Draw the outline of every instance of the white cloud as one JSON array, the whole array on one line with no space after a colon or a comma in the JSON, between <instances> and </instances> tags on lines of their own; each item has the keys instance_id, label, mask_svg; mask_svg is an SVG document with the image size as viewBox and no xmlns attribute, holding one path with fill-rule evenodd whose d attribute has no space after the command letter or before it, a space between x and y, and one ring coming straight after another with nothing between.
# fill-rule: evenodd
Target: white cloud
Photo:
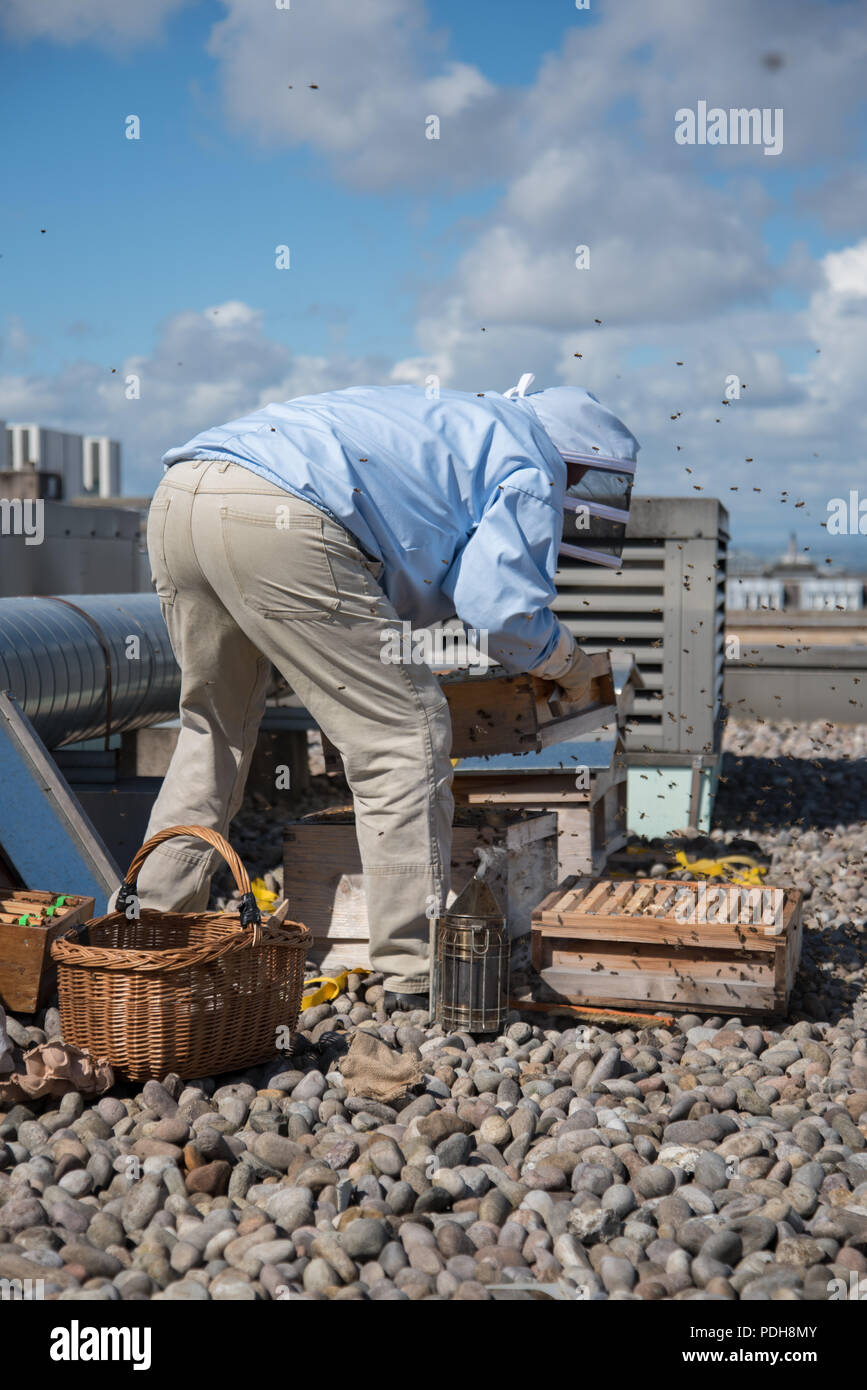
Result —
<instances>
[{"instance_id":1,"label":"white cloud","mask_svg":"<svg viewBox=\"0 0 867 1390\"><path fill-rule=\"evenodd\" d=\"M30 332L19 316L15 315L8 315L6 322L5 329L0 340L0 362L24 362L30 357L37 340Z\"/></svg>"},{"instance_id":2,"label":"white cloud","mask_svg":"<svg viewBox=\"0 0 867 1390\"><path fill-rule=\"evenodd\" d=\"M812 187L798 191L797 200L799 208L807 211L817 218L821 225L836 234L849 235L859 235L867 225L867 170L850 164L823 182L818 188Z\"/></svg>"},{"instance_id":3,"label":"white cloud","mask_svg":"<svg viewBox=\"0 0 867 1390\"><path fill-rule=\"evenodd\" d=\"M539 385L560 381L585 384L620 413L642 441L641 490L719 493L745 522L805 514L757 510L752 488L799 487L822 516L822 497L859 471L865 418L861 365L867 351L867 242L813 261L804 246L793 247L782 262L766 243L765 223L780 207L771 175L812 172L819 160L842 161L853 149L867 40L860 3L835 4L833 24L813 1L695 0L622 0L596 24L576 22L527 88L508 90L489 81L483 48L474 63L457 62L418 0L293 0L289 11L258 0L223 0L225 12L209 39L229 125L273 148L308 146L343 180L366 190L502 185L496 205L462 229L464 250L452 272L423 291L415 315L418 352L398 362L297 356L265 337L260 314L243 303L180 313L167 323L153 356L124 363L123 371L142 370L142 401L125 403L117 378L88 363L72 367L48 381L19 374L0 383L3 414L65 415L76 428L109 428L123 438L143 477L164 449L204 427L272 399L368 380L424 381L429 374L465 390L504 388L532 369ZM677 146L673 113L700 100L719 106L784 108L783 155L769 160L757 148ZM112 0L52 1L58 38L96 37L134 20ZM805 200L833 225L851 233L844 204L849 182L832 167L823 189ZM14 0L3 22L25 32L47 8ZM725 378L734 372L747 384L740 401L721 406ZM156 0L134 23L157 27L174 5ZM425 140L425 118L440 115L441 140ZM578 244L590 245L591 270L574 268ZM520 25L496 42L522 42Z\"/></svg>"},{"instance_id":4,"label":"white cloud","mask_svg":"<svg viewBox=\"0 0 867 1390\"><path fill-rule=\"evenodd\" d=\"M536 387L559 382L586 386L623 418L642 442L637 489L646 494L719 497L730 511L739 533L759 541L791 527L816 550L827 543L820 526L828 498L865 485L864 439L867 434L867 404L863 389L863 363L867 358L867 241L824 258L816 269L816 285L802 313L768 306L719 308L713 315L676 322L586 324L572 332L520 322L489 323L484 334L468 314L460 292L419 322L419 358L403 360L397 369L404 380L423 380L422 371L437 371L444 383L464 389L506 388L526 369L537 373ZM742 384L741 397L723 405L726 379L736 375ZM787 350L798 351L803 365L793 366Z\"/></svg>"},{"instance_id":5,"label":"white cloud","mask_svg":"<svg viewBox=\"0 0 867 1390\"><path fill-rule=\"evenodd\" d=\"M420 354L394 364L375 358L297 356L265 335L262 311L237 301L176 315L164 325L153 354L128 357L112 376L94 363L79 361L52 375L0 374L0 412L6 419L34 419L84 432L108 432L124 441L126 491L149 492L158 480L160 454L211 424L220 423L271 401L363 382L423 382L430 374L461 389L506 389L527 369L537 373L537 387L561 381L587 386L621 416L642 441L638 490L652 494L720 496L746 534L791 528L823 545L827 498L864 484L865 468L860 446L867 424L861 372L867 349L867 242L826 257L808 307L798 316L767 308L717 315L710 334L705 323L594 326L576 338L559 330L528 325L467 325L463 301L454 297L433 319L419 321ZM793 372L780 357L780 342L800 343L810 358L802 372ZM726 377L734 372L745 386L740 400L721 405ZM123 383L130 372L141 378L141 400L125 400ZM789 489L788 501L778 501L781 488ZM627 365L637 352L640 365Z\"/></svg>"},{"instance_id":6,"label":"white cloud","mask_svg":"<svg viewBox=\"0 0 867 1390\"><path fill-rule=\"evenodd\" d=\"M213 28L208 47L218 66L228 120L266 144L309 145L327 156L346 180L367 187L382 187L397 181L420 184L440 175L450 159L464 157L454 138L477 113L498 108L501 97L476 66L453 61L447 54L444 37L431 32L418 0L366 0L353 6L342 0L295 0L288 11L253 0L224 0L228 14ZM441 116L441 140L426 139L424 122L430 114Z\"/></svg>"},{"instance_id":7,"label":"white cloud","mask_svg":"<svg viewBox=\"0 0 867 1390\"><path fill-rule=\"evenodd\" d=\"M9 37L22 41L41 40L70 44L86 42L110 48L127 48L159 37L167 17L188 4L191 0L4 0L0 12L0 25Z\"/></svg>"},{"instance_id":8,"label":"white cloud","mask_svg":"<svg viewBox=\"0 0 867 1390\"><path fill-rule=\"evenodd\" d=\"M824 265L828 288L833 296L843 299L847 297L857 299L867 297L867 240L857 245L827 255L824 260Z\"/></svg>"},{"instance_id":9,"label":"white cloud","mask_svg":"<svg viewBox=\"0 0 867 1390\"><path fill-rule=\"evenodd\" d=\"M391 365L372 359L350 359L297 356L265 335L262 312L234 300L199 312L184 311L165 323L152 355L130 355L112 373L90 361L77 361L52 374L0 373L0 414L7 420L30 420L83 433L107 433L123 442L123 488L128 494L149 493L159 479L161 454L210 425L222 423L272 401L346 386L362 380L388 380ZM126 380L134 374L140 381L140 398L126 399Z\"/></svg>"},{"instance_id":10,"label":"white cloud","mask_svg":"<svg viewBox=\"0 0 867 1390\"><path fill-rule=\"evenodd\" d=\"M690 320L727 307L735 296L753 302L769 296L777 277L755 225L720 192L710 189L699 199L693 198L686 174L645 169L636 164L611 141L587 151L550 150L516 180L460 262L456 281L470 317L483 321L516 322L562 328L584 326L601 317L607 323ZM589 268L576 268L576 247L589 247Z\"/></svg>"},{"instance_id":11,"label":"white cloud","mask_svg":"<svg viewBox=\"0 0 867 1390\"><path fill-rule=\"evenodd\" d=\"M587 148L613 132L630 148L634 166L701 171L767 171L771 163L791 167L857 147L857 125L852 116L860 101L867 37L859 0L835 5L832 25L811 0L732 0L724 7L715 0L621 0L599 24L585 25L577 15L558 52L543 59L535 83L525 89L498 88L484 75L486 52L481 45L476 63L456 63L448 53L448 35L430 27L437 14L412 0L370 0L353 7L340 0L294 0L287 11L253 0L224 0L228 14L213 30L208 49L218 63L228 115L234 124L266 141L294 145L306 142L332 160L340 176L366 187L491 177L523 166L547 147ZM731 146L688 148L674 143L675 111L703 99L709 106L783 109L784 155L772 161L759 149ZM441 141L425 141L423 124L428 113L442 117ZM532 27L532 11L495 42L523 42L522 23ZM770 52L778 66L764 62Z\"/></svg>"}]
</instances>

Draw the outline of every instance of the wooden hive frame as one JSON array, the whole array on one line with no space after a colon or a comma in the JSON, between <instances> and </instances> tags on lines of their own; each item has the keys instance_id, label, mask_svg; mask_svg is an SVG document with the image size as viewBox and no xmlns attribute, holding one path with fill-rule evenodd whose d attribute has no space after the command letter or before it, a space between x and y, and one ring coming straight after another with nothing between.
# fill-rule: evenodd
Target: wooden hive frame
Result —
<instances>
[{"instance_id":1,"label":"wooden hive frame","mask_svg":"<svg viewBox=\"0 0 867 1390\"><path fill-rule=\"evenodd\" d=\"M598 652L591 657L594 672L589 695L578 702L570 702L554 681L545 680L528 674L509 675L499 669L479 673L462 670L441 676L442 688L449 704L452 726L452 756L458 758L513 753L548 747L617 720L616 698L608 652Z\"/></svg>"},{"instance_id":2,"label":"wooden hive frame","mask_svg":"<svg viewBox=\"0 0 867 1390\"><path fill-rule=\"evenodd\" d=\"M499 667L480 672L472 668L437 673L449 706L452 730L452 758L481 757L527 752L557 745L605 725L615 726L618 718L617 696L608 652L597 652L590 657L594 673L589 694L578 702L570 701L556 682L525 674L508 674ZM327 770L336 770L340 765L339 756L325 734L321 735Z\"/></svg>"},{"instance_id":3,"label":"wooden hive frame","mask_svg":"<svg viewBox=\"0 0 867 1390\"><path fill-rule=\"evenodd\" d=\"M543 900L533 914L530 951L533 965L554 997L573 1004L614 1008L657 1007L669 1010L742 1015L785 1015L796 973L802 942L801 892L782 889L782 911L776 923L681 920L675 915L676 904L690 894L694 919L701 890L735 886L662 879L596 880L572 878Z\"/></svg>"}]
</instances>

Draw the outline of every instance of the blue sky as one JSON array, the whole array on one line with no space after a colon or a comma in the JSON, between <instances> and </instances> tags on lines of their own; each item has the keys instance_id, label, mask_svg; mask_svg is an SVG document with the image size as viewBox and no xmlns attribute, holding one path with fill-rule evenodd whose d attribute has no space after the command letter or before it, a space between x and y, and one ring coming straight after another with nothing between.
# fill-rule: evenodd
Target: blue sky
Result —
<instances>
[{"instance_id":1,"label":"blue sky","mask_svg":"<svg viewBox=\"0 0 867 1390\"><path fill-rule=\"evenodd\" d=\"M460 255L462 240L455 226L486 211L502 184L497 180L432 199L395 189L370 195L340 186L311 149L263 149L229 127L222 116L206 38L224 8L213 0L204 0L174 15L160 38L126 53L40 41L4 50L0 104L6 129L19 132L7 149L7 175L20 195L3 211L5 258L9 261L4 310L40 323L40 366L51 371L76 355L85 324L90 350L104 362L152 346L159 321L183 305L240 298L262 306L273 337L311 353L328 352L337 334L348 353L405 356L414 350L411 298L419 284L446 273ZM486 74L504 84L531 84L542 52L556 48L575 11L554 6L532 30L532 44L517 43L507 15L517 24L521 6L482 2L469 8L452 1L436 8L436 30L449 31L449 53L469 63L484 45ZM276 234L290 244L295 275L274 279L273 249ZM143 137L135 142L124 138L124 118L131 112L141 117Z\"/></svg>"},{"instance_id":2,"label":"blue sky","mask_svg":"<svg viewBox=\"0 0 867 1390\"><path fill-rule=\"evenodd\" d=\"M328 352L333 332L345 333L347 351L405 354L413 348L411 309L394 291L394 285L421 273L422 257L431 256L435 273L457 256L461 244L431 248L456 216L473 216L487 201L474 193L425 209L425 222L412 225L417 199L394 191L383 197L346 189L328 177L310 150L263 150L231 131L215 112L212 64L203 50L208 29L221 8L208 2L170 22L166 38L126 57L35 42L13 59L7 50L2 95L7 128L15 127L14 113L28 110L26 136L8 150L8 177L20 194L6 210L5 258L15 275L4 294L5 309L41 326L40 363L49 371L76 354L82 327L87 325L89 350L105 362L152 347L159 320L181 307L238 298L264 306L269 329L283 342L303 341L307 352ZM290 244L295 275L274 276L275 235ZM141 140L126 140L123 120L132 112L142 119Z\"/></svg>"},{"instance_id":3,"label":"blue sky","mask_svg":"<svg viewBox=\"0 0 867 1390\"><path fill-rule=\"evenodd\" d=\"M3 335L0 359L0 417L110 432L123 441L128 490L150 491L163 449L269 399L366 381L421 381L433 371L450 387L505 390L523 370L535 370L538 386L580 380L613 406L642 441L640 491L683 495L696 484L732 505L737 539L777 543L795 522L818 542L827 501L864 477L863 394L854 354L867 346L867 186L861 77L867 46L863 8L845 1L767 0L593 3L590 13L552 0L534 8L510 0L424 6L413 0L296 0L284 14L257 0L154 0L145 12L99 0L7 0L0 79L9 196L0 211ZM786 145L777 159L754 148L681 148L673 142L674 110L697 102L784 108ZM799 515L758 510L728 490L748 484L751 457L770 487L807 496ZM748 388L716 424L723 381L738 372ZM142 396L132 409L120 385L131 370L142 376ZM591 271L582 278L572 262L575 244L591 244ZM438 110L443 138L424 141L422 119ZM292 270L274 269L276 244L291 246ZM124 139L124 119L140 116L141 140Z\"/></svg>"}]
</instances>

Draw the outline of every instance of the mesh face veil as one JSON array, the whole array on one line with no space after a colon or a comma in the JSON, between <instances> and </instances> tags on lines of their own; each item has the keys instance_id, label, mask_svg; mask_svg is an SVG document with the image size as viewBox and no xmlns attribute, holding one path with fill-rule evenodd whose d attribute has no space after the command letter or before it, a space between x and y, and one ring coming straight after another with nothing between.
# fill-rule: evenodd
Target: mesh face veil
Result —
<instances>
[{"instance_id":1,"label":"mesh face veil","mask_svg":"<svg viewBox=\"0 0 867 1390\"><path fill-rule=\"evenodd\" d=\"M570 479L565 499L564 536L559 553L583 563L619 568L629 513L639 444L623 424L591 394L579 388L556 388L526 395L535 377L526 372L515 387L504 393L507 398L525 397L569 468Z\"/></svg>"},{"instance_id":2,"label":"mesh face veil","mask_svg":"<svg viewBox=\"0 0 867 1390\"><path fill-rule=\"evenodd\" d=\"M635 464L595 455L579 457L563 455L567 462L586 466L581 479L568 487L565 502L564 532L575 537L577 541L561 543L561 552L579 560L619 568L630 508Z\"/></svg>"}]
</instances>

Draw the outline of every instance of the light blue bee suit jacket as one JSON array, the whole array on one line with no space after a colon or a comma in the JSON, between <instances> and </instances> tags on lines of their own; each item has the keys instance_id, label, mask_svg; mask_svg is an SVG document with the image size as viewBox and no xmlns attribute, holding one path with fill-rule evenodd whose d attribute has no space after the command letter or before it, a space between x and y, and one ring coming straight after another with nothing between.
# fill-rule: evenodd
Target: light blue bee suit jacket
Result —
<instances>
[{"instance_id":1,"label":"light blue bee suit jacket","mask_svg":"<svg viewBox=\"0 0 867 1390\"><path fill-rule=\"evenodd\" d=\"M612 457L634 458L638 446L628 430L590 394L578 388L559 387L511 399L498 393L473 394L445 389L431 399L423 388L409 386L356 387L273 404L223 426L210 428L164 456L167 467L183 459L223 459L238 463L332 515L384 569L380 581L400 618L422 627L455 614L469 627L488 631L488 654L509 670L530 670L545 662L558 643L561 627L549 607L557 592L553 581L562 533L567 470L558 448L579 453L595 448ZM541 425L533 400L543 406L548 431Z\"/></svg>"}]
</instances>

